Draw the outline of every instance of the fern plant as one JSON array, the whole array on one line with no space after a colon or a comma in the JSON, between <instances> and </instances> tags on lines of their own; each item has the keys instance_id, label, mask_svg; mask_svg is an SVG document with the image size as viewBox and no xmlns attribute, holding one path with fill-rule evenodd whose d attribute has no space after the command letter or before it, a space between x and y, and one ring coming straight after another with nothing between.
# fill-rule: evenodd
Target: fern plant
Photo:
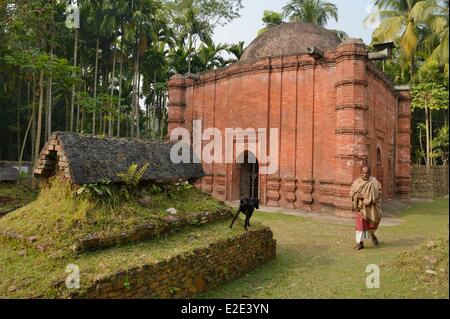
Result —
<instances>
[{"instance_id":1,"label":"fern plant","mask_svg":"<svg viewBox=\"0 0 450 319\"><path fill-rule=\"evenodd\" d=\"M123 200L128 200L129 197L127 189L122 186L122 187L112 184L110 180L104 180L100 182L85 184L78 188L75 195L82 196L86 196L91 199L95 200L97 203L110 206L112 208L119 204Z\"/></svg>"},{"instance_id":2,"label":"fern plant","mask_svg":"<svg viewBox=\"0 0 450 319\"><path fill-rule=\"evenodd\" d=\"M126 173L119 173L118 175L122 180L130 191L135 191L137 187L141 181L143 176L147 169L148 169L149 165L148 163L144 165L139 169L137 164L133 163L128 169Z\"/></svg>"}]
</instances>

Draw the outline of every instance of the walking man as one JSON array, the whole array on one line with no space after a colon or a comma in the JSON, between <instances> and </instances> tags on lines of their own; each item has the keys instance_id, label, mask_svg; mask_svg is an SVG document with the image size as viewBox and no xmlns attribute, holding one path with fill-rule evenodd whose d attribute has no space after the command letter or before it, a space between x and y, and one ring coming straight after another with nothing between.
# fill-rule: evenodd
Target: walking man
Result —
<instances>
[{"instance_id":1,"label":"walking man","mask_svg":"<svg viewBox=\"0 0 450 319\"><path fill-rule=\"evenodd\" d=\"M370 176L370 168L366 165L362 167L362 172L361 177L357 178L352 185L350 193L352 201L353 210L356 211L355 221L356 237L356 244L355 249L359 250L364 248L364 240L369 239L370 238L375 246L380 245L375 234L382 216L381 203L381 185L375 177Z\"/></svg>"}]
</instances>

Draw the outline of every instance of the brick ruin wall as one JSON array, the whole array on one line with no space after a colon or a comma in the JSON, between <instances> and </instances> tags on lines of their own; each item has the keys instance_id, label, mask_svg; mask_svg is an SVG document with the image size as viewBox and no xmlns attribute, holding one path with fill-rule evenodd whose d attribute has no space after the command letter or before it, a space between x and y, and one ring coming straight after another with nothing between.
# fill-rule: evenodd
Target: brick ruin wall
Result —
<instances>
[{"instance_id":1,"label":"brick ruin wall","mask_svg":"<svg viewBox=\"0 0 450 319\"><path fill-rule=\"evenodd\" d=\"M412 168L412 192L411 196L418 198L430 198L441 197L449 194L449 170L448 166L433 166L428 169L425 165L414 165Z\"/></svg>"},{"instance_id":2,"label":"brick ruin wall","mask_svg":"<svg viewBox=\"0 0 450 319\"><path fill-rule=\"evenodd\" d=\"M127 298L139 299L143 298L170 299L191 297L199 293L204 292L247 273L256 267L275 257L276 253L276 242L273 238L273 234L269 227L257 230L251 230L239 236L216 242L204 248L200 248L188 253L182 254L165 261L146 265L116 274L97 281L81 293L75 293L70 296L74 298L88 298L92 299Z\"/></svg>"}]
</instances>

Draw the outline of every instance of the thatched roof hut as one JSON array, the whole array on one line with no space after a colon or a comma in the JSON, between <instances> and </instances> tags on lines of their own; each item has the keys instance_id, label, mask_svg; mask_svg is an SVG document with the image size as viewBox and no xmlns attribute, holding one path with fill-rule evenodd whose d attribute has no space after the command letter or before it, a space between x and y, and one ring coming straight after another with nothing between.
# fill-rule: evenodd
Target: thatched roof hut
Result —
<instances>
[{"instance_id":1,"label":"thatched roof hut","mask_svg":"<svg viewBox=\"0 0 450 319\"><path fill-rule=\"evenodd\" d=\"M59 174L69 179L75 184L85 184L99 182L106 180L113 182L122 182L118 174L123 173L134 163L141 167L148 163L149 165L143 176L142 181L147 182L194 181L204 176L201 164L189 163L174 164L170 158L170 153L173 143L160 141L153 141L119 138L104 138L76 133L62 132L55 132L47 142L40 154L39 160L34 171L36 177L48 177Z\"/></svg>"}]
</instances>

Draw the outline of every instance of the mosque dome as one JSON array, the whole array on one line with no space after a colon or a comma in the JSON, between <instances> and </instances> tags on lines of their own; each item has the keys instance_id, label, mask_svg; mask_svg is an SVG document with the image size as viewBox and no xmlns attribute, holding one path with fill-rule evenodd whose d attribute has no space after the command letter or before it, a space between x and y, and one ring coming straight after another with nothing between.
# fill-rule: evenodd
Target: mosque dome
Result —
<instances>
[{"instance_id":1,"label":"mosque dome","mask_svg":"<svg viewBox=\"0 0 450 319\"><path fill-rule=\"evenodd\" d=\"M314 24L299 22L292 22L290 23L284 23L278 26L271 28L256 38L245 50L240 60L242 62L261 58L292 55L306 53L308 47L316 47L324 51L334 51L341 41L335 32Z\"/></svg>"}]
</instances>

